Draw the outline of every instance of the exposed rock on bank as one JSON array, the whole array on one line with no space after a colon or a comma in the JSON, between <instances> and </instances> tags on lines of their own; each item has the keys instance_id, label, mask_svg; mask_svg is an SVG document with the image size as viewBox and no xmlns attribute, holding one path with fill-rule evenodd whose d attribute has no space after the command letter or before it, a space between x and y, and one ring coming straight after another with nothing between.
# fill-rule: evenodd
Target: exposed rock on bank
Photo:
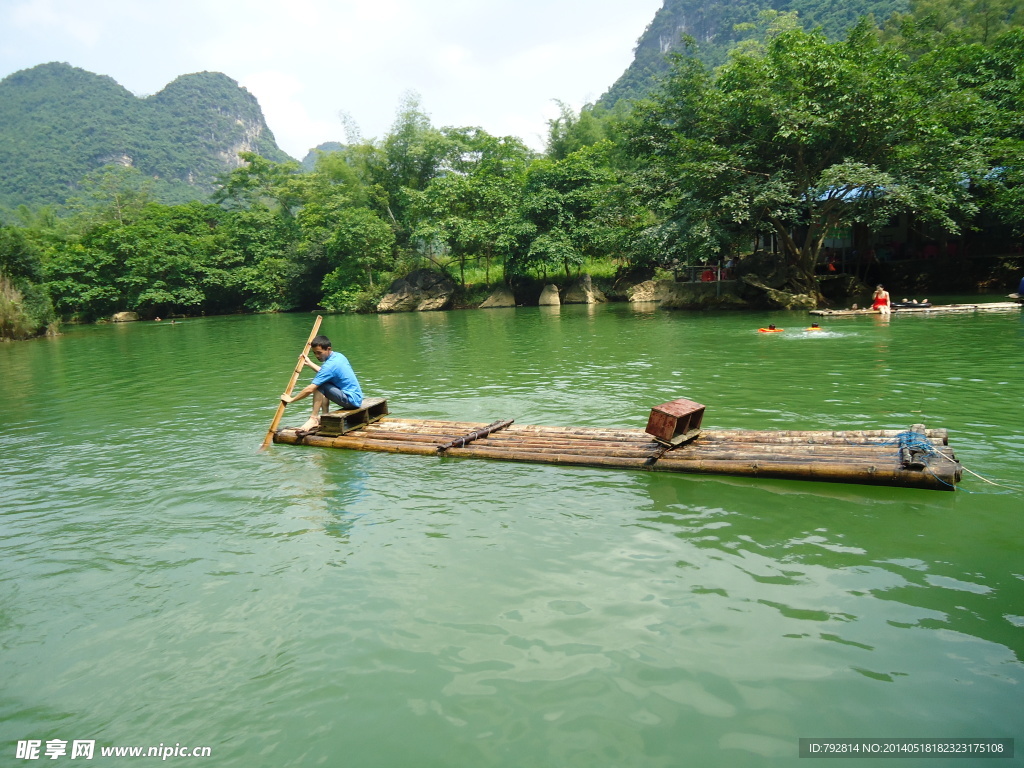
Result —
<instances>
[{"instance_id":1,"label":"exposed rock on bank","mask_svg":"<svg viewBox=\"0 0 1024 768\"><path fill-rule=\"evenodd\" d=\"M446 276L424 269L418 269L408 275L393 282L385 295L377 305L377 312L424 311L430 311L446 309L450 305L457 286Z\"/></svg>"},{"instance_id":2,"label":"exposed rock on bank","mask_svg":"<svg viewBox=\"0 0 1024 768\"><path fill-rule=\"evenodd\" d=\"M772 306L782 309L789 310L798 309L809 310L817 308L817 302L815 298L807 294L797 294L772 288L749 276L743 276L742 282L764 292L764 297Z\"/></svg>"},{"instance_id":3,"label":"exposed rock on bank","mask_svg":"<svg viewBox=\"0 0 1024 768\"><path fill-rule=\"evenodd\" d=\"M657 303L661 308L698 310L767 307L790 309L815 309L814 297L785 291L783 274L759 275L751 271L734 280L703 282L677 282L673 280L647 280L625 289L625 295L632 303ZM377 312L427 311L451 308L458 296L457 285L445 275L421 268L392 283L377 307ZM541 306L558 306L562 304L594 304L609 301L602 290L595 285L591 276L584 273L563 292L554 284L545 285L536 303ZM478 308L517 307L516 298L510 286L499 286ZM535 291L538 285L520 287L521 295Z\"/></svg>"},{"instance_id":4,"label":"exposed rock on bank","mask_svg":"<svg viewBox=\"0 0 1024 768\"><path fill-rule=\"evenodd\" d=\"M583 274L566 290L563 302L567 304L592 304L606 302L606 297L600 289L593 285L592 279L589 274Z\"/></svg>"},{"instance_id":5,"label":"exposed rock on bank","mask_svg":"<svg viewBox=\"0 0 1024 768\"><path fill-rule=\"evenodd\" d=\"M515 296L511 290L506 286L502 286L495 290L484 302L480 304L480 308L489 308L512 307L516 306Z\"/></svg>"},{"instance_id":6,"label":"exposed rock on bank","mask_svg":"<svg viewBox=\"0 0 1024 768\"><path fill-rule=\"evenodd\" d=\"M549 283L543 290L537 303L541 306L557 306L561 303L557 286Z\"/></svg>"},{"instance_id":7,"label":"exposed rock on bank","mask_svg":"<svg viewBox=\"0 0 1024 768\"><path fill-rule=\"evenodd\" d=\"M126 311L122 312L117 312L112 316L111 321L116 323L125 322L133 322L139 320L139 315L135 312Z\"/></svg>"},{"instance_id":8,"label":"exposed rock on bank","mask_svg":"<svg viewBox=\"0 0 1024 768\"><path fill-rule=\"evenodd\" d=\"M648 280L628 288L626 293L631 303L657 303L664 309L714 309L743 307L747 304L735 293L735 283L731 281L713 282L678 282L670 280Z\"/></svg>"},{"instance_id":9,"label":"exposed rock on bank","mask_svg":"<svg viewBox=\"0 0 1024 768\"><path fill-rule=\"evenodd\" d=\"M749 305L735 293L735 283L729 280L721 282L708 282L670 283L664 287L668 293L659 305L664 309L691 309L698 310L744 308Z\"/></svg>"},{"instance_id":10,"label":"exposed rock on bank","mask_svg":"<svg viewBox=\"0 0 1024 768\"><path fill-rule=\"evenodd\" d=\"M633 303L642 303L661 302L670 296L672 292L672 286L678 285L674 281L664 280L648 280L641 283L628 287L626 292L629 301Z\"/></svg>"}]
</instances>

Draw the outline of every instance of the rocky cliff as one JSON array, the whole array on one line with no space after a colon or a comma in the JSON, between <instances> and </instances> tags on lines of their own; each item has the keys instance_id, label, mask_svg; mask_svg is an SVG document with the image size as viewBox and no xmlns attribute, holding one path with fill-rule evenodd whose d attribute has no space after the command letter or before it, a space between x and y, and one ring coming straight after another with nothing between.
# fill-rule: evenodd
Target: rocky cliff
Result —
<instances>
[{"instance_id":1,"label":"rocky cliff","mask_svg":"<svg viewBox=\"0 0 1024 768\"><path fill-rule=\"evenodd\" d=\"M215 176L239 165L239 151L250 151L279 162L291 159L278 148L255 97L224 74L207 72L183 75L152 96L139 99L112 79L61 63L48 63L15 73L0 81L0 207L62 203L85 174L112 163L133 167L154 181L154 194L163 202L175 202L204 196L212 190Z\"/></svg>"},{"instance_id":2,"label":"rocky cliff","mask_svg":"<svg viewBox=\"0 0 1024 768\"><path fill-rule=\"evenodd\" d=\"M766 22L761 16L762 12L795 13L802 26L809 29L819 27L831 38L838 39L863 16L872 15L880 22L895 13L909 11L909 0L666 0L636 44L633 63L601 98L598 103L609 108L621 99L629 100L648 96L658 77L669 69L671 53L688 53L696 56L712 67L725 63L730 48L739 41L762 36ZM692 40L692 45L687 46L685 38Z\"/></svg>"}]
</instances>

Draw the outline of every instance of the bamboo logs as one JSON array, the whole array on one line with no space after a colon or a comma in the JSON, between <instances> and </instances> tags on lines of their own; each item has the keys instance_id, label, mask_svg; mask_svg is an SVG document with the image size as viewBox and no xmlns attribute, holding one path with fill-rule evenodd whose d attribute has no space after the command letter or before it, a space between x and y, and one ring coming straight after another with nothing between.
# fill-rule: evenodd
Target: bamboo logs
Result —
<instances>
[{"instance_id":1,"label":"bamboo logs","mask_svg":"<svg viewBox=\"0 0 1024 768\"><path fill-rule=\"evenodd\" d=\"M916 424L912 433L890 430L815 431L705 430L690 443L669 450L641 430L579 427L554 427L495 422L491 424L423 419L385 418L356 431L335 437L319 435L297 436L293 430L280 430L273 435L276 442L366 451L505 460L577 466L629 468L671 472L731 475L855 483L952 490L960 479L961 468L949 446L946 429L927 430ZM907 439L912 434L914 461L905 464ZM470 440L451 439L460 433Z\"/></svg>"}]
</instances>

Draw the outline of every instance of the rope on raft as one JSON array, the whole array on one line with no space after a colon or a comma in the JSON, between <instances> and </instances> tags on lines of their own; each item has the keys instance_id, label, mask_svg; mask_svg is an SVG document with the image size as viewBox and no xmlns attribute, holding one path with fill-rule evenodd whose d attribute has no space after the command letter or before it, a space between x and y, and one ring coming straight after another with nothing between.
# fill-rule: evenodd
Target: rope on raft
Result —
<instances>
[{"instance_id":1,"label":"rope on raft","mask_svg":"<svg viewBox=\"0 0 1024 768\"><path fill-rule=\"evenodd\" d=\"M904 467L916 469L927 469L931 475L944 484L954 487L935 474L929 465L929 460L934 457L940 457L949 461L959 463L952 457L935 448L927 436L921 433L908 430L897 434L893 440L878 444L898 446L898 457ZM1015 489L990 480L975 472L961 465L961 469L991 485L1011 490Z\"/></svg>"},{"instance_id":2,"label":"rope on raft","mask_svg":"<svg viewBox=\"0 0 1024 768\"><path fill-rule=\"evenodd\" d=\"M908 430L899 433L896 437L900 462L905 468L922 469L926 467L929 459L935 456L937 452L929 439L924 434Z\"/></svg>"}]
</instances>

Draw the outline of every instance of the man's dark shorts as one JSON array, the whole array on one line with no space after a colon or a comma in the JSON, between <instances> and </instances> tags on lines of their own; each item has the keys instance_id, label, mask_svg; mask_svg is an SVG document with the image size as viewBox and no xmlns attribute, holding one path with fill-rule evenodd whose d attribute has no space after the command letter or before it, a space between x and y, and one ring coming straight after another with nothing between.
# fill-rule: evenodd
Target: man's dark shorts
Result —
<instances>
[{"instance_id":1,"label":"man's dark shorts","mask_svg":"<svg viewBox=\"0 0 1024 768\"><path fill-rule=\"evenodd\" d=\"M332 383L327 382L319 386L318 390L327 397L330 401L347 410L359 408L362 403L353 403L347 399L343 391L338 387Z\"/></svg>"}]
</instances>

